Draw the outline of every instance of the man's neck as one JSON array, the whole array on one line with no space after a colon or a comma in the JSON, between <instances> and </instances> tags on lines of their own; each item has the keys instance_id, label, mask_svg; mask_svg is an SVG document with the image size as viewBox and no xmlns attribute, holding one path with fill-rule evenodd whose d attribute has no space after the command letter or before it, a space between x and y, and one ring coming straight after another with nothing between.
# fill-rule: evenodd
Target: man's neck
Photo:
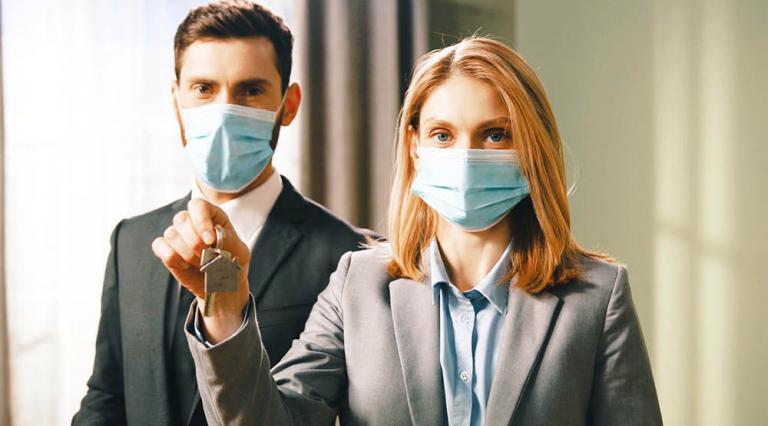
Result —
<instances>
[{"instance_id":1,"label":"man's neck","mask_svg":"<svg viewBox=\"0 0 768 426\"><path fill-rule=\"evenodd\" d=\"M208 201L216 205L220 205L226 202L239 197L259 187L271 177L275 170L270 161L260 175L249 185L237 193L226 193L217 191L211 188L197 180L198 187Z\"/></svg>"}]
</instances>

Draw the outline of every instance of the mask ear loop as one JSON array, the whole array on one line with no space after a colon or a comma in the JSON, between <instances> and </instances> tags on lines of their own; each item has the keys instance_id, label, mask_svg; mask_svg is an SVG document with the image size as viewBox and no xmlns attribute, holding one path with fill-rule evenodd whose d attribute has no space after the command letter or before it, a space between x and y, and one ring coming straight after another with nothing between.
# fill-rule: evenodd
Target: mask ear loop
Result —
<instances>
[{"instance_id":1,"label":"mask ear loop","mask_svg":"<svg viewBox=\"0 0 768 426\"><path fill-rule=\"evenodd\" d=\"M287 89L282 98L280 104L275 112L270 139L270 148L274 151L276 147L276 138L279 132L278 131L279 126L282 126L282 122L284 110L285 105L287 97Z\"/></svg>"},{"instance_id":2,"label":"mask ear loop","mask_svg":"<svg viewBox=\"0 0 768 426\"><path fill-rule=\"evenodd\" d=\"M177 88L174 98L174 103L176 108L175 112L177 116L177 119L181 128L181 136L183 145L185 148L187 144L186 135L186 131L182 107L181 107L179 99L179 89Z\"/></svg>"},{"instance_id":3,"label":"mask ear loop","mask_svg":"<svg viewBox=\"0 0 768 426\"><path fill-rule=\"evenodd\" d=\"M273 124L273 134L274 132L274 127L278 125L278 121L282 122L282 119L284 111L284 107L286 102L287 96L287 90L286 90L281 99L281 101L279 105L277 110L275 112L275 116Z\"/></svg>"}]
</instances>

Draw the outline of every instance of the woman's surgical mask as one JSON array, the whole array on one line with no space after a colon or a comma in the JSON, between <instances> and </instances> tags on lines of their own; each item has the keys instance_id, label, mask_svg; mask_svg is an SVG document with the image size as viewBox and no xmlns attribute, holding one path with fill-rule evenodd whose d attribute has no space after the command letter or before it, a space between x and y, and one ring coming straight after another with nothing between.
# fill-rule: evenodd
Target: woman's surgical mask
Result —
<instances>
[{"instance_id":1,"label":"woman's surgical mask","mask_svg":"<svg viewBox=\"0 0 768 426\"><path fill-rule=\"evenodd\" d=\"M418 149L419 164L416 177L411 188L412 192L421 198L442 217L469 231L479 231L487 229L499 222L514 206L529 194L529 187L521 172L515 150L439 148L418 148Z\"/></svg>"},{"instance_id":2,"label":"woman's surgical mask","mask_svg":"<svg viewBox=\"0 0 768 426\"><path fill-rule=\"evenodd\" d=\"M237 193L253 182L266 167L273 154L270 144L277 112L229 104L208 104L201 106L181 109L181 115L186 141L185 151L195 175L208 186L220 192Z\"/></svg>"}]
</instances>

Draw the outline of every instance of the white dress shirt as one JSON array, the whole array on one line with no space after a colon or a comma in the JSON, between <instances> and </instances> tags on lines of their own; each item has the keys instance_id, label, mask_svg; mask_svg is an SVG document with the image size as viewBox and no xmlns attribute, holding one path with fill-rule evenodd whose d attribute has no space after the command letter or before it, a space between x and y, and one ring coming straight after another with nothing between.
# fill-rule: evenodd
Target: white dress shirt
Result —
<instances>
[{"instance_id":1,"label":"white dress shirt","mask_svg":"<svg viewBox=\"0 0 768 426\"><path fill-rule=\"evenodd\" d=\"M228 201L218 206L226 213L240 239L252 250L269 214L282 190L282 181L278 172L275 168L269 178L259 186L236 198ZM192 198L206 199L196 181L192 187Z\"/></svg>"}]
</instances>

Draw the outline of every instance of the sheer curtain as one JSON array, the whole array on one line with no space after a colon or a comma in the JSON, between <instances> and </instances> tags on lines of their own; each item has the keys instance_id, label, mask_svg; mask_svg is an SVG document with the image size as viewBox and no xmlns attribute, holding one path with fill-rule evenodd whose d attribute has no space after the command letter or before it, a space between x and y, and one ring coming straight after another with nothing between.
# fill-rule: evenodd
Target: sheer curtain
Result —
<instances>
[{"instance_id":1,"label":"sheer curtain","mask_svg":"<svg viewBox=\"0 0 768 426\"><path fill-rule=\"evenodd\" d=\"M5 143L5 254L10 390L6 389L14 425L68 424L83 395L92 366L103 275L111 229L122 218L143 213L185 195L193 181L184 158L172 110L170 87L173 76L173 33L190 8L202 2L188 0L98 1L76 0L2 0L2 36ZM282 131L276 162L279 171L299 181L298 125ZM265 1L292 24L292 1Z\"/></svg>"}]
</instances>

